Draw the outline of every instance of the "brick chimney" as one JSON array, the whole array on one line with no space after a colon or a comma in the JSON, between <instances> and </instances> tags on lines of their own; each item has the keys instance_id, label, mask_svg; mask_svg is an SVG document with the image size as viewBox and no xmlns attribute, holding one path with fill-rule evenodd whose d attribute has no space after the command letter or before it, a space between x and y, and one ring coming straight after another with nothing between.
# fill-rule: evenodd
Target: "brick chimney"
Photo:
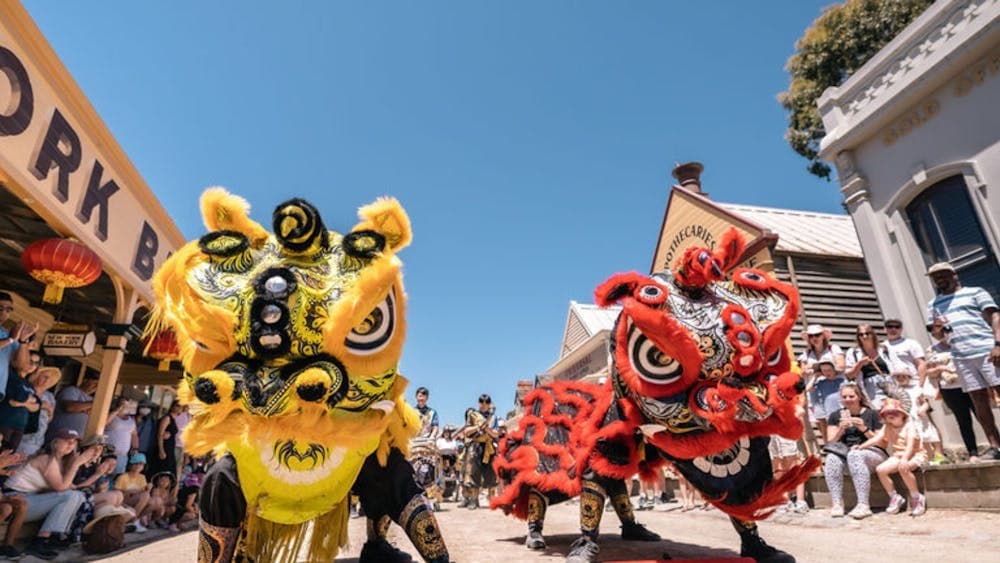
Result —
<instances>
[{"instance_id":1,"label":"brick chimney","mask_svg":"<svg viewBox=\"0 0 1000 563\"><path fill-rule=\"evenodd\" d=\"M708 193L702 191L700 176L704 169L703 163L695 161L675 165L671 175L677 180L679 185L692 192L708 197Z\"/></svg>"}]
</instances>

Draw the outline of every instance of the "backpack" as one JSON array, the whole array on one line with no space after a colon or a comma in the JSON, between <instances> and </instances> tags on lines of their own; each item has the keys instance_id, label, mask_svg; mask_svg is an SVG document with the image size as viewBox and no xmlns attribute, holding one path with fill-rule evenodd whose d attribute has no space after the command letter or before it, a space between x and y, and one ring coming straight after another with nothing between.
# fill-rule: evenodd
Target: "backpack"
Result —
<instances>
[{"instance_id":1,"label":"backpack","mask_svg":"<svg viewBox=\"0 0 1000 563\"><path fill-rule=\"evenodd\" d=\"M94 524L89 534L85 539L82 546L84 552L88 554L104 554L112 552L123 547L126 521L123 514L103 518Z\"/></svg>"}]
</instances>

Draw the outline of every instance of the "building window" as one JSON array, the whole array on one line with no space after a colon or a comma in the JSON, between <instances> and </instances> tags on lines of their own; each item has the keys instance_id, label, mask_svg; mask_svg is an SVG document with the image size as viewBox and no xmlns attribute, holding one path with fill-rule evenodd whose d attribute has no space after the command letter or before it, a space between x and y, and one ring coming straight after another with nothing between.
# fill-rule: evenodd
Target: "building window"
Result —
<instances>
[{"instance_id":1,"label":"building window","mask_svg":"<svg viewBox=\"0 0 1000 563\"><path fill-rule=\"evenodd\" d=\"M963 177L957 175L945 179L926 189L906 207L906 213L915 239L922 252L925 265L945 261L954 265L964 286L984 287L996 300L1000 295L1000 266L987 240L975 210Z\"/></svg>"}]
</instances>

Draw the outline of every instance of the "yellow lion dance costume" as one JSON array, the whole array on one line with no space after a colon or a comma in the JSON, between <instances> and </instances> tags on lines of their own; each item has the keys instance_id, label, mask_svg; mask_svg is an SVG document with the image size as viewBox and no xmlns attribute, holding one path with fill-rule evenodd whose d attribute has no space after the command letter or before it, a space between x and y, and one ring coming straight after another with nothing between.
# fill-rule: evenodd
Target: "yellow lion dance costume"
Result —
<instances>
[{"instance_id":1,"label":"yellow lion dance costume","mask_svg":"<svg viewBox=\"0 0 1000 563\"><path fill-rule=\"evenodd\" d=\"M407 382L397 371L405 333L405 297L397 253L411 242L410 220L396 199L381 199L359 210L360 222L346 236L326 229L316 208L297 198L278 206L273 215L273 235L249 218L248 202L216 187L202 195L201 209L208 234L182 247L166 261L153 280L157 303L146 332L176 331L186 374L179 390L180 400L191 407L193 418L184 433L185 449L195 456L213 452L217 459L202 485L199 554L200 562L259 561L296 561L305 545L308 561L331 561L346 543L350 492L357 494L369 520L369 537L362 550L361 561L391 561L411 559L384 541L390 520L399 523L427 561L448 561L448 554L435 519L406 459L409 440L419 429L418 413L402 399Z\"/></svg>"}]
</instances>

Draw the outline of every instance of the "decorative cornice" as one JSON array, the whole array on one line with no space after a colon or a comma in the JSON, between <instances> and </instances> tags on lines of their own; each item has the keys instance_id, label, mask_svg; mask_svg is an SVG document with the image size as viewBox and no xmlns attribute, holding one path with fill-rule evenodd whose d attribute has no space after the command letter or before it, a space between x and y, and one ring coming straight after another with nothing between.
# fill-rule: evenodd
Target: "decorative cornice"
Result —
<instances>
[{"instance_id":1,"label":"decorative cornice","mask_svg":"<svg viewBox=\"0 0 1000 563\"><path fill-rule=\"evenodd\" d=\"M840 87L830 88L820 97L818 104L827 134L820 145L823 159L830 160L844 147L845 138L872 124L874 115L882 113L886 119L892 117L885 112L886 106L906 107L929 95L930 90L947 78L942 71L949 73L956 63L969 64L960 60L981 44L975 41L985 35L997 34L997 24L1000 20L1000 0L953 0L937 2L930 7Z\"/></svg>"}]
</instances>

